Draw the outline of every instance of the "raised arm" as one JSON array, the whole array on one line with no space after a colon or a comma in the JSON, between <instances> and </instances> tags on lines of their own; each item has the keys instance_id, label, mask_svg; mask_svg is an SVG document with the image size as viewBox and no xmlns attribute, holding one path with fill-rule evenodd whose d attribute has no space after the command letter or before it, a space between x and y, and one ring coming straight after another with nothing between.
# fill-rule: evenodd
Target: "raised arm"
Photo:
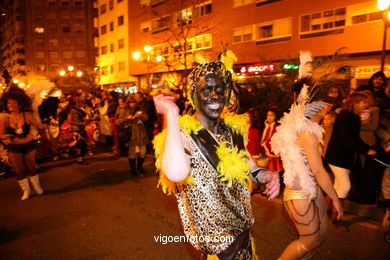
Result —
<instances>
[{"instance_id":1,"label":"raised arm","mask_svg":"<svg viewBox=\"0 0 390 260\"><path fill-rule=\"evenodd\" d=\"M157 95L154 99L157 112L163 114L166 132L162 154L161 169L160 169L170 181L179 182L186 179L190 171L190 162L189 158L186 154L185 150L189 151L189 146L185 138L183 138L179 128L178 117L179 112L178 108L174 102L174 98L170 96Z\"/></svg>"},{"instance_id":2,"label":"raised arm","mask_svg":"<svg viewBox=\"0 0 390 260\"><path fill-rule=\"evenodd\" d=\"M312 133L306 132L302 132L297 141L298 145L303 148L305 153L312 172L318 183L324 192L330 197L335 208L338 214L337 219L341 219L343 215L343 210L335 190L334 189L330 177L328 173L325 169L323 165L322 160L319 149L319 143L317 137Z\"/></svg>"}]
</instances>

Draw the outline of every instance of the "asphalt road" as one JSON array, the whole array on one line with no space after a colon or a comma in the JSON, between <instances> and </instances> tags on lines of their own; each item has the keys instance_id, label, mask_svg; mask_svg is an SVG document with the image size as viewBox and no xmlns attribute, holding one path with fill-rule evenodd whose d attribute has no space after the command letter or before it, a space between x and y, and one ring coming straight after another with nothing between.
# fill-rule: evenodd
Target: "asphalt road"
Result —
<instances>
[{"instance_id":1,"label":"asphalt road","mask_svg":"<svg viewBox=\"0 0 390 260\"><path fill-rule=\"evenodd\" d=\"M39 196L34 196L26 201L20 201L21 193L14 177L0 180L0 259L154 259L165 259L169 260L182 259L199 259L200 255L187 243L159 243L154 240L166 236L183 235L176 202L173 196L165 196L157 187L157 180L151 156L146 162L147 174L140 178L132 177L129 172L126 158L113 157L107 153L102 153L89 158L90 165L78 165L72 160L46 162L41 165L41 182L46 194ZM312 259L390 259L390 245L386 244L383 237L384 232L378 221L347 213L350 232L341 231L330 225L328 237L325 243L316 253ZM259 258L266 260L276 259L283 250L296 236L290 225L284 216L280 199L270 202L259 195L254 195L252 204L256 220L253 231Z\"/></svg>"}]
</instances>

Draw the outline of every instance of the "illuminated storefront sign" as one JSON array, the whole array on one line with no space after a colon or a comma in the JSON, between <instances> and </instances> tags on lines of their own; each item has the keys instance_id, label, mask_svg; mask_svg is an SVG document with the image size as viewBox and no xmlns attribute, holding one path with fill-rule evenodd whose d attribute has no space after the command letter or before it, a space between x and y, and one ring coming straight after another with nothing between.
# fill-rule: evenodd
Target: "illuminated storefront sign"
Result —
<instances>
[{"instance_id":1,"label":"illuminated storefront sign","mask_svg":"<svg viewBox=\"0 0 390 260\"><path fill-rule=\"evenodd\" d=\"M273 72L275 68L274 65L258 65L256 66L244 66L240 68L240 73L256 73L254 74L268 72Z\"/></svg>"},{"instance_id":2,"label":"illuminated storefront sign","mask_svg":"<svg viewBox=\"0 0 390 260\"><path fill-rule=\"evenodd\" d=\"M292 70L290 69L295 70L296 70L300 67L298 65L290 64L284 64L283 67L283 69L288 70Z\"/></svg>"},{"instance_id":3,"label":"illuminated storefront sign","mask_svg":"<svg viewBox=\"0 0 390 260\"><path fill-rule=\"evenodd\" d=\"M354 73L354 77L357 79L367 79L371 77L374 73L380 71L380 66L366 66L362 67L358 66L360 67L356 67L353 69ZM386 77L390 77L390 66L384 66L384 72L386 76Z\"/></svg>"}]
</instances>

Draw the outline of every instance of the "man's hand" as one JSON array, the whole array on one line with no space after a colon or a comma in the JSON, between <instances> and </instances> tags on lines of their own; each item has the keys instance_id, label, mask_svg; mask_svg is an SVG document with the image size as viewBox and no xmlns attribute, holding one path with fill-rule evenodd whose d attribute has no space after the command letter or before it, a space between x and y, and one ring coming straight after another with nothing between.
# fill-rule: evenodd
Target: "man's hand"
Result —
<instances>
[{"instance_id":1,"label":"man's hand","mask_svg":"<svg viewBox=\"0 0 390 260\"><path fill-rule=\"evenodd\" d=\"M177 116L179 114L179 110L177 106L174 102L175 100L173 96L170 96L158 95L153 98L154 100L154 102L157 112L164 115L167 115L169 111L172 111L176 113Z\"/></svg>"},{"instance_id":2,"label":"man's hand","mask_svg":"<svg viewBox=\"0 0 390 260\"><path fill-rule=\"evenodd\" d=\"M261 182L264 183L268 183L268 190L267 195L269 200L270 200L277 197L279 195L280 191L280 187L279 176L276 172L272 172L268 171L261 176Z\"/></svg>"}]
</instances>

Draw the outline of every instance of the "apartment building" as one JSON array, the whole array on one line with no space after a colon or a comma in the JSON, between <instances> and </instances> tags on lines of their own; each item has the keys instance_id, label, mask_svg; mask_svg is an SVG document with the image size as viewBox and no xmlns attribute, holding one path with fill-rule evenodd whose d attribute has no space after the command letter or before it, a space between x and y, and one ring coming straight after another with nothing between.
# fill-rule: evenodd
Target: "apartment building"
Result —
<instances>
[{"instance_id":1,"label":"apartment building","mask_svg":"<svg viewBox=\"0 0 390 260\"><path fill-rule=\"evenodd\" d=\"M135 85L135 79L130 77L129 62L131 59L131 53L129 49L129 41L130 37L129 30L129 12L131 9L129 0L94 0L94 8L98 14L94 22L97 37L95 39L95 45L98 49L99 55L97 59L97 64L100 71L100 78L99 85L105 88L129 87Z\"/></svg>"},{"instance_id":2,"label":"apartment building","mask_svg":"<svg viewBox=\"0 0 390 260\"><path fill-rule=\"evenodd\" d=\"M210 60L215 60L221 49L221 43L226 44L236 55L238 60L233 69L241 75L241 80L258 75L281 75L289 69L297 69L299 50L311 50L315 58L315 65L319 68L326 68L330 60L341 77L356 85L358 81L367 79L371 74L380 69L380 63L385 24L383 18L383 11L378 10L376 0L330 0L326 1L292 0L98 0L96 5L99 10L97 20L100 32L97 42L100 50L99 63L101 70L101 84L115 84L123 82L128 86L137 86L143 89L150 89L151 85L164 84L171 86L180 85L194 62L195 56L200 54ZM122 38L124 42L124 49L122 53L116 48ZM390 76L390 66L385 65L385 72ZM119 19L123 14L123 25L118 26ZM119 62L124 70L119 74ZM390 64L389 54L385 64ZM332 60L332 56L337 52L338 56ZM322 74L325 70L318 69Z\"/></svg>"},{"instance_id":3,"label":"apartment building","mask_svg":"<svg viewBox=\"0 0 390 260\"><path fill-rule=\"evenodd\" d=\"M30 84L43 79L54 81L61 87L69 88L88 87L94 80L94 71L96 55L93 42L93 15L92 0L3 0L1 8L3 14L1 18L1 32L2 42L1 47L2 65L3 69L7 69L14 79L18 80L19 85L26 87Z\"/></svg>"}]
</instances>

